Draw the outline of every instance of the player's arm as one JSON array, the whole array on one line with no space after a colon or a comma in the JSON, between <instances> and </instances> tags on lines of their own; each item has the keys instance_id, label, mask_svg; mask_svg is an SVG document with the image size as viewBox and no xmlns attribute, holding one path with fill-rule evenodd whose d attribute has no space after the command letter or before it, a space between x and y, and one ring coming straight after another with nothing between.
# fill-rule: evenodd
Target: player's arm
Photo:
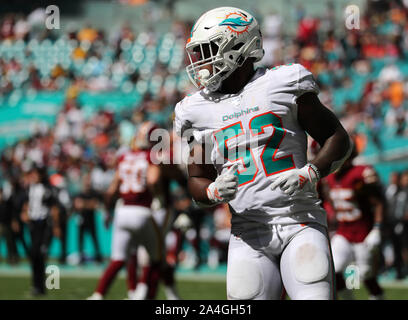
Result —
<instances>
[{"instance_id":1,"label":"player's arm","mask_svg":"<svg viewBox=\"0 0 408 320\"><path fill-rule=\"evenodd\" d=\"M50 188L45 200L46 205L49 207L49 211L52 223L52 227L53 235L58 238L61 237L61 230L60 225L61 213L60 204L58 199L58 195L59 191L53 188Z\"/></svg>"},{"instance_id":2,"label":"player's arm","mask_svg":"<svg viewBox=\"0 0 408 320\"><path fill-rule=\"evenodd\" d=\"M188 183L187 181L188 190L196 202L210 205L211 203L207 195L206 191L209 185L216 179L217 173L214 167L211 163L206 162L205 155L205 145L196 144L191 148L188 167Z\"/></svg>"},{"instance_id":3,"label":"player's arm","mask_svg":"<svg viewBox=\"0 0 408 320\"><path fill-rule=\"evenodd\" d=\"M363 171L364 185L363 189L368 198L368 200L372 208L373 216L373 220L374 226L380 228L382 224L385 220L386 208L386 199L384 193L382 189L378 175L372 167L368 167Z\"/></svg>"},{"instance_id":4,"label":"player's arm","mask_svg":"<svg viewBox=\"0 0 408 320\"><path fill-rule=\"evenodd\" d=\"M316 189L317 182L323 177L339 169L352 152L352 143L347 133L335 115L321 103L316 94L311 92L307 92L300 96L297 100L298 111L297 116L300 126L314 139L320 144L321 148L314 159L301 168L286 171L271 178L271 189L273 190L278 187L285 193L292 196L298 191L302 190L306 185L310 185L312 189Z\"/></svg>"},{"instance_id":5,"label":"player's arm","mask_svg":"<svg viewBox=\"0 0 408 320\"><path fill-rule=\"evenodd\" d=\"M147 171L146 181L147 187L152 194L157 195L160 190L159 189L159 185L161 175L161 171L159 166L154 164L149 164Z\"/></svg>"},{"instance_id":6,"label":"player's arm","mask_svg":"<svg viewBox=\"0 0 408 320\"><path fill-rule=\"evenodd\" d=\"M120 183L120 179L118 170L116 170L112 181L108 188L108 189L105 194L104 203L108 211L113 207L118 194Z\"/></svg>"},{"instance_id":7,"label":"player's arm","mask_svg":"<svg viewBox=\"0 0 408 320\"><path fill-rule=\"evenodd\" d=\"M20 232L20 224L18 220L20 220L25 223L26 223L29 221L28 210L28 201L25 201L22 206L21 212L17 212L12 219L11 224L12 230L17 233Z\"/></svg>"},{"instance_id":8,"label":"player's arm","mask_svg":"<svg viewBox=\"0 0 408 320\"><path fill-rule=\"evenodd\" d=\"M339 169L350 154L352 149L352 144L349 136L335 115L321 103L318 97L315 93L308 92L302 95L297 99L298 111L298 122L309 135L318 142L321 148L316 156L310 163L317 167L320 174L320 178L325 176Z\"/></svg>"},{"instance_id":9,"label":"player's arm","mask_svg":"<svg viewBox=\"0 0 408 320\"><path fill-rule=\"evenodd\" d=\"M57 205L53 204L50 209L50 213L52 221L52 228L53 234L54 236L59 238L61 237L60 218L60 213L61 215L60 209Z\"/></svg>"},{"instance_id":10,"label":"player's arm","mask_svg":"<svg viewBox=\"0 0 408 320\"><path fill-rule=\"evenodd\" d=\"M28 201L23 204L20 216L21 221L25 223L28 223L29 221L28 209L29 209L28 205Z\"/></svg>"},{"instance_id":11,"label":"player's arm","mask_svg":"<svg viewBox=\"0 0 408 320\"><path fill-rule=\"evenodd\" d=\"M108 227L111 222L113 218L113 210L118 196L120 183L120 179L118 170L116 170L113 179L106 192L103 198L103 202L105 209L105 213L104 222L105 228L109 228ZM85 206L84 199L81 199L82 209Z\"/></svg>"},{"instance_id":12,"label":"player's arm","mask_svg":"<svg viewBox=\"0 0 408 320\"><path fill-rule=\"evenodd\" d=\"M73 203L73 208L75 211L79 211L83 210L84 206L84 199L80 196L75 196Z\"/></svg>"},{"instance_id":13,"label":"player's arm","mask_svg":"<svg viewBox=\"0 0 408 320\"><path fill-rule=\"evenodd\" d=\"M84 207L89 210L96 210L98 208L99 204L99 200L96 195L92 195L94 196L89 199L85 199L84 202Z\"/></svg>"},{"instance_id":14,"label":"player's arm","mask_svg":"<svg viewBox=\"0 0 408 320\"><path fill-rule=\"evenodd\" d=\"M369 199L371 206L372 204L374 214L373 221L374 221L374 225L380 226L383 223L384 219L384 209L385 211L384 201L380 198L375 197L370 195Z\"/></svg>"},{"instance_id":15,"label":"player's arm","mask_svg":"<svg viewBox=\"0 0 408 320\"><path fill-rule=\"evenodd\" d=\"M201 206L211 206L221 202L228 202L234 198L238 187L238 178L234 171L237 171L237 165L233 166L218 176L210 158L210 152L205 152L212 149L206 147L206 142L204 141L198 143L194 136L192 123L186 119L181 103L178 103L175 109L175 127L176 131L182 138L186 138L190 147L190 154L187 169L188 173L187 188L190 194L197 204Z\"/></svg>"},{"instance_id":16,"label":"player's arm","mask_svg":"<svg viewBox=\"0 0 408 320\"><path fill-rule=\"evenodd\" d=\"M213 165L208 157L206 157L205 144L200 145L196 144L191 149L188 168L188 189L194 200L201 206L211 206L221 202L227 202L235 197L238 185L238 179L234 172L238 169L234 166L222 174L217 177L217 173Z\"/></svg>"},{"instance_id":17,"label":"player's arm","mask_svg":"<svg viewBox=\"0 0 408 320\"><path fill-rule=\"evenodd\" d=\"M96 210L98 208L99 204L98 200L95 196L95 198L88 199L85 201L85 205L84 205L86 209L91 210Z\"/></svg>"},{"instance_id":18,"label":"player's arm","mask_svg":"<svg viewBox=\"0 0 408 320\"><path fill-rule=\"evenodd\" d=\"M374 213L373 222L374 222L373 227L364 240L364 242L368 247L369 249L373 249L378 247L381 243L381 227L384 220L385 210L385 201L381 194L374 191L374 192L369 194L369 201L373 208L373 215ZM375 195L378 194L378 196Z\"/></svg>"}]
</instances>

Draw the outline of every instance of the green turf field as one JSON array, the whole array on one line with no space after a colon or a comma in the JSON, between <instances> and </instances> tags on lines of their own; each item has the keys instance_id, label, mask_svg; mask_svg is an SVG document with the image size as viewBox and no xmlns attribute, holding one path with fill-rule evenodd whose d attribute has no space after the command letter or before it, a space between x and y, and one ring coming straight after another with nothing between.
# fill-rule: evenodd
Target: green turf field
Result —
<instances>
[{"instance_id":1,"label":"green turf field","mask_svg":"<svg viewBox=\"0 0 408 320\"><path fill-rule=\"evenodd\" d=\"M71 299L85 299L92 293L96 286L98 278L61 278L60 283L60 289L48 290L47 296L38 299L54 299L58 300ZM180 295L183 299L198 300L212 300L210 299L222 300L226 298L225 288L225 282L208 282L188 281L184 280L178 282L178 287ZM0 276L0 300L9 299L34 299L30 294L30 279L28 276L8 277ZM105 299L123 300L126 296L127 292L125 279L122 277L115 280ZM158 299L164 300L165 296L160 286Z\"/></svg>"},{"instance_id":2,"label":"green turf field","mask_svg":"<svg viewBox=\"0 0 408 320\"><path fill-rule=\"evenodd\" d=\"M224 280L199 280L200 276L195 280L178 279L177 285L181 298L187 300L223 300L227 297L225 290L226 286ZM44 297L35 299L55 299L58 300L84 299L92 293L96 285L98 279L94 277L61 277L60 284L60 289L48 290L48 294ZM31 295L30 294L30 279L28 275L22 275L20 276L0 276L0 300L11 299L34 299ZM120 277L115 280L105 299L122 299L126 298L126 285L124 277ZM398 285L386 285L385 292L386 299L392 299L401 300L408 299L408 288L405 284L398 288ZM354 290L355 297L358 299L367 299L368 297L366 290L362 288L358 290ZM165 300L164 293L160 287L158 299Z\"/></svg>"}]
</instances>

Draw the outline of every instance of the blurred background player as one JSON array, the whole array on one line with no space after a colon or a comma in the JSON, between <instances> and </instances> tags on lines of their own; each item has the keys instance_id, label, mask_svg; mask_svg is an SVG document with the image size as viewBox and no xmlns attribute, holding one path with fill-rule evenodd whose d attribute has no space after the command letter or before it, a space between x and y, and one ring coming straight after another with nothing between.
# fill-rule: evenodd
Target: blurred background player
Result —
<instances>
[{"instance_id":1,"label":"blurred background player","mask_svg":"<svg viewBox=\"0 0 408 320\"><path fill-rule=\"evenodd\" d=\"M151 277L147 282L147 274L151 272L149 265L144 266L142 275L137 287L135 294L135 299L139 300L148 299L153 299L157 296L158 281L162 280L164 287L164 292L168 300L177 300L180 298L177 292L175 281L175 271L178 261L178 254L181 247L182 238L179 231L173 227L174 222L177 217L176 208L176 204L178 200L177 194L186 190L187 184L187 180L181 166L179 166L177 161L174 161L174 145L180 141L174 132L166 133L160 137L163 146L155 155L160 171L160 173L156 197L152 204L153 216L158 226L160 227L162 246L166 251L166 258L158 276ZM142 255L146 251L142 249Z\"/></svg>"},{"instance_id":2,"label":"blurred background player","mask_svg":"<svg viewBox=\"0 0 408 320\"><path fill-rule=\"evenodd\" d=\"M0 186L0 242L2 238L5 240L7 248L7 261L11 264L16 263L17 259L17 249L15 248L15 244L12 238L13 237L12 233L11 224L11 210L8 210L6 201L3 194L3 190Z\"/></svg>"},{"instance_id":3,"label":"blurred background player","mask_svg":"<svg viewBox=\"0 0 408 320\"><path fill-rule=\"evenodd\" d=\"M58 220L58 211L55 198L45 170L46 169L34 167L30 173L30 183L28 190L27 198L23 206L21 214L21 220L29 225L31 239L30 256L30 260L32 271L32 295L43 295L46 293L45 282L45 264L49 245L52 235L60 238L61 232Z\"/></svg>"},{"instance_id":4,"label":"blurred background player","mask_svg":"<svg viewBox=\"0 0 408 320\"><path fill-rule=\"evenodd\" d=\"M402 172L400 176L399 186L395 195L393 205L393 235L392 237L396 252L395 257L395 265L397 274L397 278L401 279L405 277L407 273L408 261L408 169L407 171Z\"/></svg>"},{"instance_id":5,"label":"blurred background player","mask_svg":"<svg viewBox=\"0 0 408 320\"><path fill-rule=\"evenodd\" d=\"M392 172L390 176L389 183L385 190L385 195L387 202L387 213L384 225L384 236L389 239L392 245L393 251L393 255L392 264L388 267L394 267L396 274L396 279L400 280L405 277L405 271L403 267L404 265L402 255L404 226L404 203L401 207L401 202L397 199L406 198L404 194L401 198L401 174L398 172Z\"/></svg>"},{"instance_id":6,"label":"blurred background player","mask_svg":"<svg viewBox=\"0 0 408 320\"><path fill-rule=\"evenodd\" d=\"M62 174L58 173L54 173L49 177L51 188L52 186L53 197L55 200L55 205L54 205L51 213L54 217L54 222L58 224L59 231L57 239L58 238L60 242L60 249L59 264L66 264L67 252L67 222L71 209L71 199L68 192L66 183L65 178Z\"/></svg>"},{"instance_id":7,"label":"blurred background player","mask_svg":"<svg viewBox=\"0 0 408 320\"><path fill-rule=\"evenodd\" d=\"M377 276L380 260L381 228L384 220L385 204L385 199L375 171L371 166L363 165L354 165L353 160L358 154L355 146L351 155L339 170L325 178L330 189L329 193L336 213L337 227L335 235L331 238L331 242L336 275L336 285L339 296L345 299L352 299L352 290L347 290L343 274L349 264L356 263L358 276L362 279L370 295L370 299L383 299L383 290L377 282Z\"/></svg>"},{"instance_id":8,"label":"blurred background player","mask_svg":"<svg viewBox=\"0 0 408 320\"><path fill-rule=\"evenodd\" d=\"M27 190L29 183L29 173L25 171L21 171L21 175L19 178L15 177L11 178L10 189L7 201L7 210L11 216L12 242L11 246L10 251L15 258L14 261L19 261L19 256L17 246L20 243L24 250L25 256L29 257L30 253L29 245L24 237L24 233L25 225L21 219L21 215L22 209L27 197Z\"/></svg>"},{"instance_id":9,"label":"blurred background player","mask_svg":"<svg viewBox=\"0 0 408 320\"><path fill-rule=\"evenodd\" d=\"M96 224L95 217L96 211L99 206L99 198L97 193L92 187L90 174L86 174L82 180L82 192L77 195L74 200L74 209L79 215L79 245L80 263L84 263L86 259L83 251L84 243L84 238L86 231L90 235L92 240L95 252L95 260L98 262L102 262L102 256L98 239L96 231Z\"/></svg>"},{"instance_id":10,"label":"blurred background player","mask_svg":"<svg viewBox=\"0 0 408 320\"><path fill-rule=\"evenodd\" d=\"M149 254L151 265L147 279L148 283L151 277L155 277L159 274L163 258L163 251L160 230L152 216L151 205L154 196L157 192L160 174L160 168L152 162L150 150L151 145L147 138L155 127L150 123L145 122L141 125L131 143L131 150L125 152L119 157L116 173L106 195L107 209L111 208L118 193L124 204L117 206L114 214L111 256L111 261L101 278L95 292L87 299L94 300L99 300L103 298L114 278L130 257L130 251L139 245L143 245ZM130 293L135 288L135 283L128 283ZM135 265L128 278L132 279L136 269Z\"/></svg>"}]
</instances>

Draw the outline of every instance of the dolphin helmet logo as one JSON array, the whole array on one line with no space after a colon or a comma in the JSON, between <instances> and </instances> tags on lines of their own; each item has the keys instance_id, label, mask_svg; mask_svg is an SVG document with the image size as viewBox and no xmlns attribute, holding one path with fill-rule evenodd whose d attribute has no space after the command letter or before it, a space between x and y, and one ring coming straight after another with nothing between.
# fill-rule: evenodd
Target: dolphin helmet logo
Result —
<instances>
[{"instance_id":1,"label":"dolphin helmet logo","mask_svg":"<svg viewBox=\"0 0 408 320\"><path fill-rule=\"evenodd\" d=\"M220 26L227 26L227 27L230 31L234 33L239 34L246 32L253 21L253 16L248 22L247 16L239 12L233 12L228 14L225 18L219 25Z\"/></svg>"}]
</instances>

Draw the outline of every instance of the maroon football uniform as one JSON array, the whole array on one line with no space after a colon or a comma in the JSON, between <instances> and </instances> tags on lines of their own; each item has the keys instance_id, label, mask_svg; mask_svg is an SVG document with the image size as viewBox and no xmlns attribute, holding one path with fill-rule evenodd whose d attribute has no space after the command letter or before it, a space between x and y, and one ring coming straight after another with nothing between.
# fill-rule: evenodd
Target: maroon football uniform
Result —
<instances>
[{"instance_id":1,"label":"maroon football uniform","mask_svg":"<svg viewBox=\"0 0 408 320\"><path fill-rule=\"evenodd\" d=\"M362 242L373 227L373 211L368 197L378 192L377 183L378 178L373 168L369 166L360 165L353 166L348 170L340 175L339 172L332 174L327 177L327 182L330 189L330 194L336 213L336 218L338 222L338 227L336 233L345 237L349 242L356 243Z\"/></svg>"},{"instance_id":2,"label":"maroon football uniform","mask_svg":"<svg viewBox=\"0 0 408 320\"><path fill-rule=\"evenodd\" d=\"M128 151L119 158L118 163L118 170L120 181L120 189L119 187L120 196L123 200L125 205L137 205L150 208L152 200L152 193L148 190L146 180L147 172L148 168L151 163L150 155L150 151L143 151Z\"/></svg>"}]
</instances>

